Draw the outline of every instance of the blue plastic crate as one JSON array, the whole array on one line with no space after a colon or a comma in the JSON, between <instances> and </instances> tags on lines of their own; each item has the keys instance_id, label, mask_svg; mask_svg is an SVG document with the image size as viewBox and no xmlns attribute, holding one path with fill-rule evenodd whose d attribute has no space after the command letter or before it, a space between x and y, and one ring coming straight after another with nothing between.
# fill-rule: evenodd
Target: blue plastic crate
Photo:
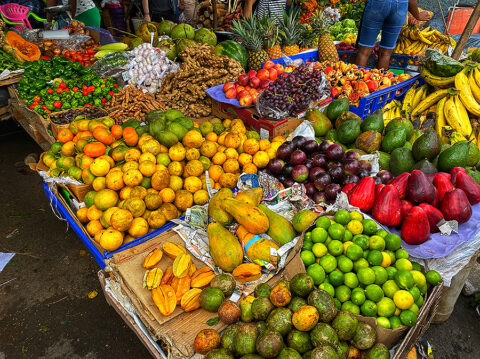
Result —
<instances>
[{"instance_id":1,"label":"blue plastic crate","mask_svg":"<svg viewBox=\"0 0 480 359\"><path fill-rule=\"evenodd\" d=\"M403 54L392 54L390 61L389 70L399 70L410 71L418 69L418 58ZM338 52L340 60L349 63L354 63L358 51L345 51L339 50ZM372 53L367 63L367 67L371 68L375 67L376 61L375 55Z\"/></svg>"},{"instance_id":2,"label":"blue plastic crate","mask_svg":"<svg viewBox=\"0 0 480 359\"><path fill-rule=\"evenodd\" d=\"M114 254L133 247L150 239L170 229L176 225L172 222L169 222L160 228L148 233L144 236L138 238L128 243L121 246L116 251L101 251L97 248L81 226L77 223L72 214L60 199L53 193L45 182L43 182L44 192L51 203L54 209L56 209L59 215L65 219L85 245L103 270L106 266L105 260L111 258Z\"/></svg>"}]
</instances>

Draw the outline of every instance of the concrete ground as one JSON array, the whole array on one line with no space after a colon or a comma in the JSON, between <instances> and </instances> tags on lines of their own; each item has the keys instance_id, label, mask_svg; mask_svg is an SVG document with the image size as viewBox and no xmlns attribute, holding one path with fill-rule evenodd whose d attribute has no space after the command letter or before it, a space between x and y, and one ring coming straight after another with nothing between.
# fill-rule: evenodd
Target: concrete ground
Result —
<instances>
[{"instance_id":1,"label":"concrete ground","mask_svg":"<svg viewBox=\"0 0 480 359\"><path fill-rule=\"evenodd\" d=\"M0 358L92 359L97 358L149 358L149 354L136 337L104 299L97 276L98 266L74 232L54 216L43 190L39 176L25 167L23 160L30 152L41 153L40 149L27 134L13 124L0 122L0 214L0 252L17 252L16 256L0 274ZM434 350L435 359L480 358L480 344L479 317L470 305L470 299L461 296L450 319L444 324L431 326L426 335ZM86 296L94 289L100 294L91 300ZM477 266L475 273L480 273Z\"/></svg>"}]
</instances>

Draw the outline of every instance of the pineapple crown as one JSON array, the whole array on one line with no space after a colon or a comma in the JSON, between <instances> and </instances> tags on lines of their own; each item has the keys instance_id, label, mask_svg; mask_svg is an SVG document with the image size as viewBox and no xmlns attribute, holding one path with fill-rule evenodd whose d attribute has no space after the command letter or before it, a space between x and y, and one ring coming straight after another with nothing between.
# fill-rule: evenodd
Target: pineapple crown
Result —
<instances>
[{"instance_id":1,"label":"pineapple crown","mask_svg":"<svg viewBox=\"0 0 480 359\"><path fill-rule=\"evenodd\" d=\"M259 21L261 30L263 34L264 46L268 48L276 45L279 41L279 37L281 36L282 32L276 24L274 18L267 16L263 16Z\"/></svg>"},{"instance_id":2,"label":"pineapple crown","mask_svg":"<svg viewBox=\"0 0 480 359\"><path fill-rule=\"evenodd\" d=\"M322 35L329 33L330 26L331 26L330 22L328 18L325 14L324 11L317 10L313 17L310 19L312 20L310 24L311 24L313 31L314 32L321 36Z\"/></svg>"},{"instance_id":3,"label":"pineapple crown","mask_svg":"<svg viewBox=\"0 0 480 359\"><path fill-rule=\"evenodd\" d=\"M277 19L281 31L280 36L282 40L283 45L290 46L297 43L298 38L299 39L303 26L303 24L299 22L300 16L300 9L291 7L288 13L283 9L282 17Z\"/></svg>"},{"instance_id":4,"label":"pineapple crown","mask_svg":"<svg viewBox=\"0 0 480 359\"><path fill-rule=\"evenodd\" d=\"M233 21L231 31L233 33L233 37L237 40L240 40L243 45L247 50L252 51L258 51L262 49L263 42L262 29L259 20L252 16L250 18L237 21Z\"/></svg>"},{"instance_id":5,"label":"pineapple crown","mask_svg":"<svg viewBox=\"0 0 480 359\"><path fill-rule=\"evenodd\" d=\"M311 30L307 24L304 24L301 31L300 36L298 40L298 45L301 47L312 47L314 44L317 37L317 34L313 31Z\"/></svg>"}]
</instances>

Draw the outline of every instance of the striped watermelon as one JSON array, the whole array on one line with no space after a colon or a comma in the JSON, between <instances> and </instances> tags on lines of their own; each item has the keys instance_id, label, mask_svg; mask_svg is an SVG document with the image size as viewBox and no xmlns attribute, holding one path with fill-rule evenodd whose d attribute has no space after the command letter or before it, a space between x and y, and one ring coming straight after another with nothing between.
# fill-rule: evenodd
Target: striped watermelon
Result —
<instances>
[{"instance_id":1,"label":"striped watermelon","mask_svg":"<svg viewBox=\"0 0 480 359\"><path fill-rule=\"evenodd\" d=\"M247 62L248 54L246 50L242 45L235 41L231 40L226 40L216 45L214 50L214 54L218 56L227 56L240 62L240 63L245 69Z\"/></svg>"}]
</instances>

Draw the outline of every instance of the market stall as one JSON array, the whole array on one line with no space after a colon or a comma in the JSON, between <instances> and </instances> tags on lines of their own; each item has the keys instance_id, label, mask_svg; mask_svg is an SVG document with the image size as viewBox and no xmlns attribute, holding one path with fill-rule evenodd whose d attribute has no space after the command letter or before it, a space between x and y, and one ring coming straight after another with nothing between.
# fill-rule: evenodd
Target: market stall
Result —
<instances>
[{"instance_id":1,"label":"market stall","mask_svg":"<svg viewBox=\"0 0 480 359\"><path fill-rule=\"evenodd\" d=\"M480 111L480 70L476 51L463 63L444 55L455 47L455 40L426 25L404 25L390 69L374 69L375 52L371 55L372 66L363 68L353 64L361 3L330 5L307 0L277 18L241 18L242 11L236 2L227 5L207 2L200 4L194 26L169 22L145 23L116 42L104 44L78 21L65 29L64 39L40 39L29 32L6 30L4 85L9 85L10 107L13 116L45 151L31 168L41 176L54 213L68 222L100 266L99 278L108 301L155 357L189 358L198 353L210 359L239 357L316 358L420 358L418 340L433 321L447 320L480 246L479 208L480 196L480 147L477 142ZM214 29L228 30L231 38L218 43Z\"/></svg>"}]
</instances>

